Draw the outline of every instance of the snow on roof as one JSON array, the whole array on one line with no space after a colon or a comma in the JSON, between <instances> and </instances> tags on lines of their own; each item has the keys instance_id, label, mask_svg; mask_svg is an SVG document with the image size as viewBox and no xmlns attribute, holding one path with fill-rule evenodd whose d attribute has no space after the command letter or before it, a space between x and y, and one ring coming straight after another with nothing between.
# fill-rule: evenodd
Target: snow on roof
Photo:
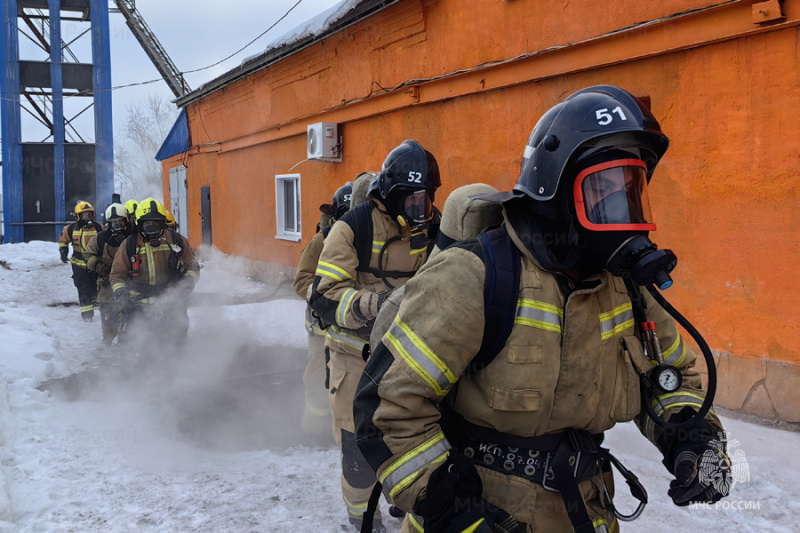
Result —
<instances>
[{"instance_id":1,"label":"snow on roof","mask_svg":"<svg viewBox=\"0 0 800 533\"><path fill-rule=\"evenodd\" d=\"M315 16L278 38L270 42L265 50L259 53L248 57L243 60L241 65L245 64L283 46L292 44L308 37L315 37L323 33L347 13L365 0L343 0L330 8Z\"/></svg>"}]
</instances>

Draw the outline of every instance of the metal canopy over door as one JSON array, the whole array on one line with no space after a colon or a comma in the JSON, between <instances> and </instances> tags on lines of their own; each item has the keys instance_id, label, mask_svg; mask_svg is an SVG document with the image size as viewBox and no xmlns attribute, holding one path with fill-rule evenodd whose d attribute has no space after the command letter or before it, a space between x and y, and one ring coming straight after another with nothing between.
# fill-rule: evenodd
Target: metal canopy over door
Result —
<instances>
[{"instance_id":1,"label":"metal canopy over door","mask_svg":"<svg viewBox=\"0 0 800 533\"><path fill-rule=\"evenodd\" d=\"M212 228L211 209L210 186L203 186L201 189L201 213L202 239L203 245L212 246Z\"/></svg>"},{"instance_id":2,"label":"metal canopy over door","mask_svg":"<svg viewBox=\"0 0 800 533\"><path fill-rule=\"evenodd\" d=\"M178 225L178 229L181 234L188 237L189 235L187 192L187 167L183 166L179 166L169 170L170 181L171 211Z\"/></svg>"}]
</instances>

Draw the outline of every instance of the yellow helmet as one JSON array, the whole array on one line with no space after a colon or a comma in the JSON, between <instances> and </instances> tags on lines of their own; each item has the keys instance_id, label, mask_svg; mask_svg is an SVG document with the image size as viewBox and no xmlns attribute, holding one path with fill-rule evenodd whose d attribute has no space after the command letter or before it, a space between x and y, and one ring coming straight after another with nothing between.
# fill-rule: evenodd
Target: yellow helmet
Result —
<instances>
[{"instance_id":1,"label":"yellow helmet","mask_svg":"<svg viewBox=\"0 0 800 533\"><path fill-rule=\"evenodd\" d=\"M166 226L170 228L175 229L177 225L174 216L171 212L172 211L167 210L166 213Z\"/></svg>"},{"instance_id":2,"label":"yellow helmet","mask_svg":"<svg viewBox=\"0 0 800 533\"><path fill-rule=\"evenodd\" d=\"M133 214L135 215L136 210L138 206L138 202L135 200L127 200L129 201L125 202L124 206L129 214Z\"/></svg>"},{"instance_id":3,"label":"yellow helmet","mask_svg":"<svg viewBox=\"0 0 800 533\"><path fill-rule=\"evenodd\" d=\"M161 235L166 225L166 210L162 203L152 197L141 201L136 210L136 223L140 232L146 240L151 240L158 239Z\"/></svg>"},{"instance_id":4,"label":"yellow helmet","mask_svg":"<svg viewBox=\"0 0 800 533\"><path fill-rule=\"evenodd\" d=\"M84 201L79 201L76 205L74 211L75 215L78 220L86 221L95 220L95 210L93 206L88 202Z\"/></svg>"}]
</instances>

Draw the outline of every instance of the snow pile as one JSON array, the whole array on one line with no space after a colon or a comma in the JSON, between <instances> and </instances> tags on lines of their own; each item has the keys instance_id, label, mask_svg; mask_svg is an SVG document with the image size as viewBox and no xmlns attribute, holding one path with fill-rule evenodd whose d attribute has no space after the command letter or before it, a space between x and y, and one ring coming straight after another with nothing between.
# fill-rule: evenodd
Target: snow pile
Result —
<instances>
[{"instance_id":1,"label":"snow pile","mask_svg":"<svg viewBox=\"0 0 800 533\"><path fill-rule=\"evenodd\" d=\"M322 34L332 26L351 10L364 0L342 0L342 1L325 11L317 15L278 38L268 44L267 48L262 52L245 58L242 62L243 65L274 50L297 42L309 37L314 37Z\"/></svg>"},{"instance_id":2,"label":"snow pile","mask_svg":"<svg viewBox=\"0 0 800 533\"><path fill-rule=\"evenodd\" d=\"M283 289L276 300L266 300L273 290L224 269L229 259L219 254L208 255L190 309L190 337L182 351L166 351L150 344L148 332L141 332L137 346L155 359L138 373L125 373L132 367L108 365L108 361L131 354L120 348L99 351L101 337L99 317L89 324L81 320L69 265L61 264L56 243L0 244L0 531L239 531L340 533L349 529L339 487L340 459L329 435L324 442L310 440L298 429L303 393L300 377L305 363L304 303ZM691 509L674 507L666 494L670 479L657 451L628 423L609 431L606 445L641 479L650 494L650 503L640 519L621 526L625 532L724 531L794 532L800 511L800 435L724 417L734 449L744 452L749 479L738 482L732 495L716 507ZM620 480L615 501L622 512L631 512L636 506ZM383 503L389 533L399 532L399 522L389 518Z\"/></svg>"}]
</instances>

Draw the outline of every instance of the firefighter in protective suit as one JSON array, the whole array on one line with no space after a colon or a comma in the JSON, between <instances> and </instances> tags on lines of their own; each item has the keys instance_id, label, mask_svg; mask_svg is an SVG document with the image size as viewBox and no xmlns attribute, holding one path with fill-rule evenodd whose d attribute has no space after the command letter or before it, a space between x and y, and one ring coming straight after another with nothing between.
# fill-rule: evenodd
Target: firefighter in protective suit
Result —
<instances>
[{"instance_id":1,"label":"firefighter in protective suit","mask_svg":"<svg viewBox=\"0 0 800 533\"><path fill-rule=\"evenodd\" d=\"M321 329L317 320L313 315L311 308L307 305L305 321L306 329L309 333L308 344L308 354L309 360L303 376L305 391L305 406L301 421L301 425L305 431L311 434L320 434L330 430L331 424L330 404L326 387L325 332ZM335 192L331 204L322 204L319 211L331 221L328 225L321 220L321 230L314 235L302 252L294 280L293 287L298 296L307 302L325 239L330 231L332 224L349 210L352 193L352 184L348 182Z\"/></svg>"},{"instance_id":2,"label":"firefighter in protective suit","mask_svg":"<svg viewBox=\"0 0 800 533\"><path fill-rule=\"evenodd\" d=\"M434 213L433 203L435 192L441 183L436 159L416 141L407 140L389 153L378 175L372 182L368 192L368 201L354 207L334 225L325 241L319 260L309 303L327 330L325 343L329 358L330 379L329 383L334 437L341 451L342 463L342 490L350 522L359 530L369 497L376 480L374 471L364 460L355 442L353 412L353 400L356 386L364 368L369 345L369 332L380 307L390 290L404 284L427 260L431 242L428 236ZM379 516L375 518L375 531L384 530Z\"/></svg>"},{"instance_id":3,"label":"firefighter in protective suit","mask_svg":"<svg viewBox=\"0 0 800 533\"><path fill-rule=\"evenodd\" d=\"M109 347L117 336L121 310L119 304L115 301L109 281L109 277L115 256L119 250L121 244L132 232L128 221L126 208L121 203L113 203L106 208L105 219L108 227L99 233L89 241L85 254L87 269L96 274L98 294L97 300L100 310L103 336L102 344Z\"/></svg>"},{"instance_id":4,"label":"firefighter in protective suit","mask_svg":"<svg viewBox=\"0 0 800 533\"><path fill-rule=\"evenodd\" d=\"M94 315L94 307L97 296L96 279L95 275L88 270L84 254L90 240L103 230L103 226L96 221L94 208L89 202L81 201L75 205L74 213L78 221L65 226L59 239L59 249L62 263L71 262L73 273L72 277L74 284L78 291L81 315L84 321L91 321ZM73 251L72 257L68 259L69 247L71 243Z\"/></svg>"},{"instance_id":5,"label":"firefighter in protective suit","mask_svg":"<svg viewBox=\"0 0 800 533\"><path fill-rule=\"evenodd\" d=\"M166 228L166 210L161 202L149 197L138 204L136 212L136 225L139 232L126 238L120 246L120 252L115 255L110 275L110 281L114 296L126 316L126 333L137 322L143 322L146 329L161 331L168 336L164 341L173 341L185 339L189 326L187 301L199 277L199 266L188 240L176 232ZM169 320L170 327L165 329L161 323L165 319Z\"/></svg>"},{"instance_id":6,"label":"firefighter in protective suit","mask_svg":"<svg viewBox=\"0 0 800 533\"><path fill-rule=\"evenodd\" d=\"M635 420L642 433L662 452L664 465L675 476L668 493L676 505L717 501L726 495L726 485L699 474L701 458L712 457L717 464L728 464L719 421L712 409L704 418L694 416L706 399L694 361L669 314L645 290L646 318L658 331L665 363L677 369L679 387L669 394L645 389L659 421L667 425L693 421L690 430L665 430L644 412L639 377L653 368L634 327L633 297L622 276L645 246L629 247L647 240L652 229L646 185L669 143L656 120L641 102L617 87L599 86L579 91L545 113L534 128L525 151L521 173L514 190L493 197L503 203L504 226L495 234L515 260L518 279L509 291L510 324L504 338L483 332L495 321L485 312L487 275L496 267L486 258L498 259L501 248L482 238L455 244L435 256L406 286L399 313L371 357L357 391L354 405L358 446L377 473L385 495L407 513L402 532L605 532L619 529L613 506L612 454L601 446L602 433L618 423ZM619 469L640 501L648 499L637 479L623 467ZM493 359L480 357L498 337L502 340Z\"/></svg>"},{"instance_id":7,"label":"firefighter in protective suit","mask_svg":"<svg viewBox=\"0 0 800 533\"><path fill-rule=\"evenodd\" d=\"M440 252L456 242L476 238L484 229L500 226L502 222L502 212L500 204L483 200L476 197L498 192L495 188L486 184L476 183L459 187L450 194L445 202L435 246L431 251L429 260L431 260ZM392 292L381 307L370 335L370 344L372 352L376 349L393 322L405 292L405 285Z\"/></svg>"}]
</instances>

